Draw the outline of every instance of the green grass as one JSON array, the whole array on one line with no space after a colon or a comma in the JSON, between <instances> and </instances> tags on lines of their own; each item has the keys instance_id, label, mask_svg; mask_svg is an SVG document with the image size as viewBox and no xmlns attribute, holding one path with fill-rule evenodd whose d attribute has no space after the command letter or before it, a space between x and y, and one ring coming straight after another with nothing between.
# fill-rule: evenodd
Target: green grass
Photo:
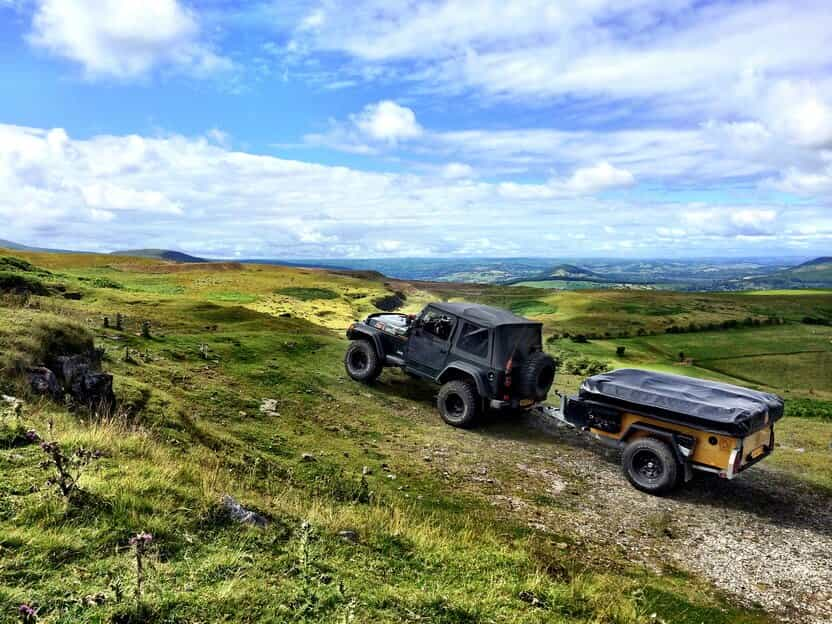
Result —
<instances>
[{"instance_id":1,"label":"green grass","mask_svg":"<svg viewBox=\"0 0 832 624\"><path fill-rule=\"evenodd\" d=\"M425 446L454 448L460 462L478 462L463 452L468 435L439 424L432 408L433 390L391 373L383 383L369 388L345 380L342 365L344 324L372 310L372 300L389 292L382 282L366 277L278 267L174 266L137 258L20 254L85 291L82 301L37 296L27 303L0 301L0 350L7 359L0 391L19 393L22 369L52 353L86 349L91 339L106 350L105 368L113 374L122 410L101 421L47 402L29 400L20 423L4 412L0 418L0 618L14 621L19 603L36 603L45 622L326 622L357 621L389 622L646 623L653 612L667 622L767 622L763 614L738 608L700 579L652 572L614 552L565 552L554 545L561 540L501 514L482 493L444 475L421 458ZM438 297L519 304L526 314L545 316L548 328L560 322L596 329L608 323L661 322L668 319L647 313L654 307L683 306L682 314L747 315L754 298L661 296L652 303L631 293L547 294L522 288L414 286L407 288L408 312ZM730 349L756 354L763 343L788 348L810 338L824 339L826 328L786 325L763 341L763 329L626 339L626 356L620 361L671 368L675 340L691 338L691 350L713 357L715 340L735 340ZM47 488L41 448L20 442L20 426L56 438L69 449L81 445L103 452L80 481L88 496L68 505ZM784 428L784 443L806 445L805 453L783 453L779 466L821 486L830 477L819 441L832 427L808 392L793 422L812 426ZM134 603L135 565L128 539L139 530L154 533L143 602ZM217 504L226 493L271 519L267 530L244 529L225 516ZM614 360L617 340L556 345L577 354ZM125 315L125 331L102 328L102 316ZM795 311L794 303L774 296L769 304L786 315ZM632 313L607 310L608 304L647 306ZM153 339L139 337L140 321L151 320ZM275 399L277 415L259 411L265 398ZM559 389L575 388L578 377L559 378ZM357 545L338 537L344 529L358 533ZM110 288L94 279L116 281L124 288ZM829 303L809 298L809 305L821 308ZM303 462L302 453L312 453L317 461ZM371 470L362 484L362 467Z\"/></svg>"},{"instance_id":2,"label":"green grass","mask_svg":"<svg viewBox=\"0 0 832 624\"><path fill-rule=\"evenodd\" d=\"M284 295L303 301L318 300L328 300L338 298L338 293L330 289L310 287L285 287L277 290L278 293Z\"/></svg>"},{"instance_id":3,"label":"green grass","mask_svg":"<svg viewBox=\"0 0 832 624\"><path fill-rule=\"evenodd\" d=\"M513 313L523 316L539 316L557 313L557 308L552 304L537 300L521 300L511 303L510 308Z\"/></svg>"}]
</instances>

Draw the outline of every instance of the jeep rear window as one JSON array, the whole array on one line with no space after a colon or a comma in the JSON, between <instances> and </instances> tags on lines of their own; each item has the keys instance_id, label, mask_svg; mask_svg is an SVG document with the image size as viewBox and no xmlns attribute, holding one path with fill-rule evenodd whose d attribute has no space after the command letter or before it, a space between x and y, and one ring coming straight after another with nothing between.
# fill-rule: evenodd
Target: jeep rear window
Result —
<instances>
[{"instance_id":1,"label":"jeep rear window","mask_svg":"<svg viewBox=\"0 0 832 624\"><path fill-rule=\"evenodd\" d=\"M457 343L457 349L465 352L480 358L487 359L489 351L489 330L467 321L463 323Z\"/></svg>"},{"instance_id":2,"label":"jeep rear window","mask_svg":"<svg viewBox=\"0 0 832 624\"><path fill-rule=\"evenodd\" d=\"M495 332L496 338L494 360L496 365L500 366L506 363L509 357L513 357L516 363L523 360L531 351L538 350L542 347L541 326L534 324L527 324L523 325L506 325L498 327Z\"/></svg>"}]
</instances>

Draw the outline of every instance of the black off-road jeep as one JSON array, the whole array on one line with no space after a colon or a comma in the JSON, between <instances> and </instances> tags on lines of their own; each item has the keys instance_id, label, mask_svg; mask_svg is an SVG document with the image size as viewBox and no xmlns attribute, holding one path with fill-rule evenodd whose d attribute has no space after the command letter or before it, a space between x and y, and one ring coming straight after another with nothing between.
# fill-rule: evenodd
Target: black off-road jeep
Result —
<instances>
[{"instance_id":1,"label":"black off-road jeep","mask_svg":"<svg viewBox=\"0 0 832 624\"><path fill-rule=\"evenodd\" d=\"M366 383L374 381L385 366L399 367L412 376L430 380L442 385L436 400L441 416L448 424L458 427L471 427L485 408L527 409L546 399L555 377L555 362L542 348L542 325L498 308L469 303L432 303L417 316L387 313L371 314L365 321L353 323L346 332L351 342L345 356L345 368L351 378Z\"/></svg>"}]
</instances>

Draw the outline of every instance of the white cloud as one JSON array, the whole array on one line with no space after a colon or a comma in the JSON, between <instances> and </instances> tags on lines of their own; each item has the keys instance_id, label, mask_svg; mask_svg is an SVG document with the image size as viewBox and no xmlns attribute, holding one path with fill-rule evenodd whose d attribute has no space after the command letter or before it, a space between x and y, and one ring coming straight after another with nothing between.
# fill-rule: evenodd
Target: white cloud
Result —
<instances>
[{"instance_id":1,"label":"white cloud","mask_svg":"<svg viewBox=\"0 0 832 624\"><path fill-rule=\"evenodd\" d=\"M704 234L752 238L771 235L776 233L777 211L770 208L703 207L692 207L692 208L683 214L683 218L689 230Z\"/></svg>"},{"instance_id":2,"label":"white cloud","mask_svg":"<svg viewBox=\"0 0 832 624\"><path fill-rule=\"evenodd\" d=\"M606 161L593 166L579 168L569 177L565 179L552 178L545 184L540 185L530 184L519 184L512 182L504 182L499 185L498 190L503 197L521 200L547 199L561 197L591 195L613 188L631 186L635 181L634 176L628 171L615 167Z\"/></svg>"},{"instance_id":3,"label":"white cloud","mask_svg":"<svg viewBox=\"0 0 832 624\"><path fill-rule=\"evenodd\" d=\"M629 186L635 183L634 175L628 171L617 168L605 161L591 167L579 168L565 183L565 187L580 194L590 194L611 188Z\"/></svg>"},{"instance_id":4,"label":"white cloud","mask_svg":"<svg viewBox=\"0 0 832 624\"><path fill-rule=\"evenodd\" d=\"M358 114L351 116L352 121L357 129L366 136L374 140L383 141L394 143L402 139L410 139L422 135L422 129L416 120L415 113L409 108L401 106L390 100L384 100L373 104L368 105Z\"/></svg>"},{"instance_id":5,"label":"white cloud","mask_svg":"<svg viewBox=\"0 0 832 624\"><path fill-rule=\"evenodd\" d=\"M299 33L307 50L342 51L358 61L357 68L385 65L450 93L473 88L491 96L518 98L550 98L565 95L623 98L661 98L663 107L683 114L692 108L711 111L730 105L732 113L742 112L744 105L730 96L739 89L741 73L750 69L757 75L822 74L832 49L828 3L818 0L801 3L799 8L778 1L697 3L690 0L600 0L562 5L544 0L484 0L473 5L468 0L445 0L430 2L384 2L380 0L329 0L320 10L327 18L312 31Z\"/></svg>"},{"instance_id":6,"label":"white cloud","mask_svg":"<svg viewBox=\"0 0 832 624\"><path fill-rule=\"evenodd\" d=\"M474 171L472 167L464 163L452 162L445 165L442 169L442 176L447 179L461 179L473 177Z\"/></svg>"},{"instance_id":7,"label":"white cloud","mask_svg":"<svg viewBox=\"0 0 832 624\"><path fill-rule=\"evenodd\" d=\"M28 39L32 45L80 64L88 77L113 77L122 79L139 77L147 74L157 67L175 67L201 76L231 68L231 63L227 58L217 55L201 39L200 25L194 13L175 0L36 0L36 6Z\"/></svg>"},{"instance_id":8,"label":"white cloud","mask_svg":"<svg viewBox=\"0 0 832 624\"><path fill-rule=\"evenodd\" d=\"M652 254L675 250L675 240L684 236L686 250L713 250L729 239L739 250L766 237L785 246L799 242L804 250L827 243L832 226L823 206L726 206L663 204L594 198L584 193L591 189L606 188L609 181L628 183L629 177L614 165L585 167L545 184L495 183L469 179L446 179L431 170L424 174L367 172L234 151L204 137L97 136L84 140L74 139L61 129L46 130L0 125L0 214L5 238L55 247L107 250L128 246L181 247L181 232L188 232L188 251L208 256L315 257L410 255L586 255L616 248L631 252L648 248ZM799 227L808 223L817 226L814 231Z\"/></svg>"}]
</instances>

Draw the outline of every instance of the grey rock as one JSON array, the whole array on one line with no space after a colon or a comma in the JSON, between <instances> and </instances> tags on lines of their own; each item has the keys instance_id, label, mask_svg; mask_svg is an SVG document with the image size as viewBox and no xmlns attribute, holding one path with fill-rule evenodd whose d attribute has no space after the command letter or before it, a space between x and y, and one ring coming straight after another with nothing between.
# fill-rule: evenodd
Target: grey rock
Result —
<instances>
[{"instance_id":1,"label":"grey rock","mask_svg":"<svg viewBox=\"0 0 832 624\"><path fill-rule=\"evenodd\" d=\"M63 394L63 390L57 377L53 371L45 367L33 367L28 369L27 376L30 389L36 394L49 396L54 399L59 399Z\"/></svg>"},{"instance_id":2,"label":"grey rock","mask_svg":"<svg viewBox=\"0 0 832 624\"><path fill-rule=\"evenodd\" d=\"M359 539L357 532L352 530L345 530L338 532L338 537L346 541L353 543L358 543Z\"/></svg>"},{"instance_id":3,"label":"grey rock","mask_svg":"<svg viewBox=\"0 0 832 624\"><path fill-rule=\"evenodd\" d=\"M315 456L310 453L303 453L300 459L304 462L315 462L316 460Z\"/></svg>"},{"instance_id":4,"label":"grey rock","mask_svg":"<svg viewBox=\"0 0 832 624\"><path fill-rule=\"evenodd\" d=\"M268 520L263 516L253 511L246 509L230 495L225 495L222 499L223 506L231 518L242 524L244 524L258 528L264 528L268 526Z\"/></svg>"}]
</instances>

